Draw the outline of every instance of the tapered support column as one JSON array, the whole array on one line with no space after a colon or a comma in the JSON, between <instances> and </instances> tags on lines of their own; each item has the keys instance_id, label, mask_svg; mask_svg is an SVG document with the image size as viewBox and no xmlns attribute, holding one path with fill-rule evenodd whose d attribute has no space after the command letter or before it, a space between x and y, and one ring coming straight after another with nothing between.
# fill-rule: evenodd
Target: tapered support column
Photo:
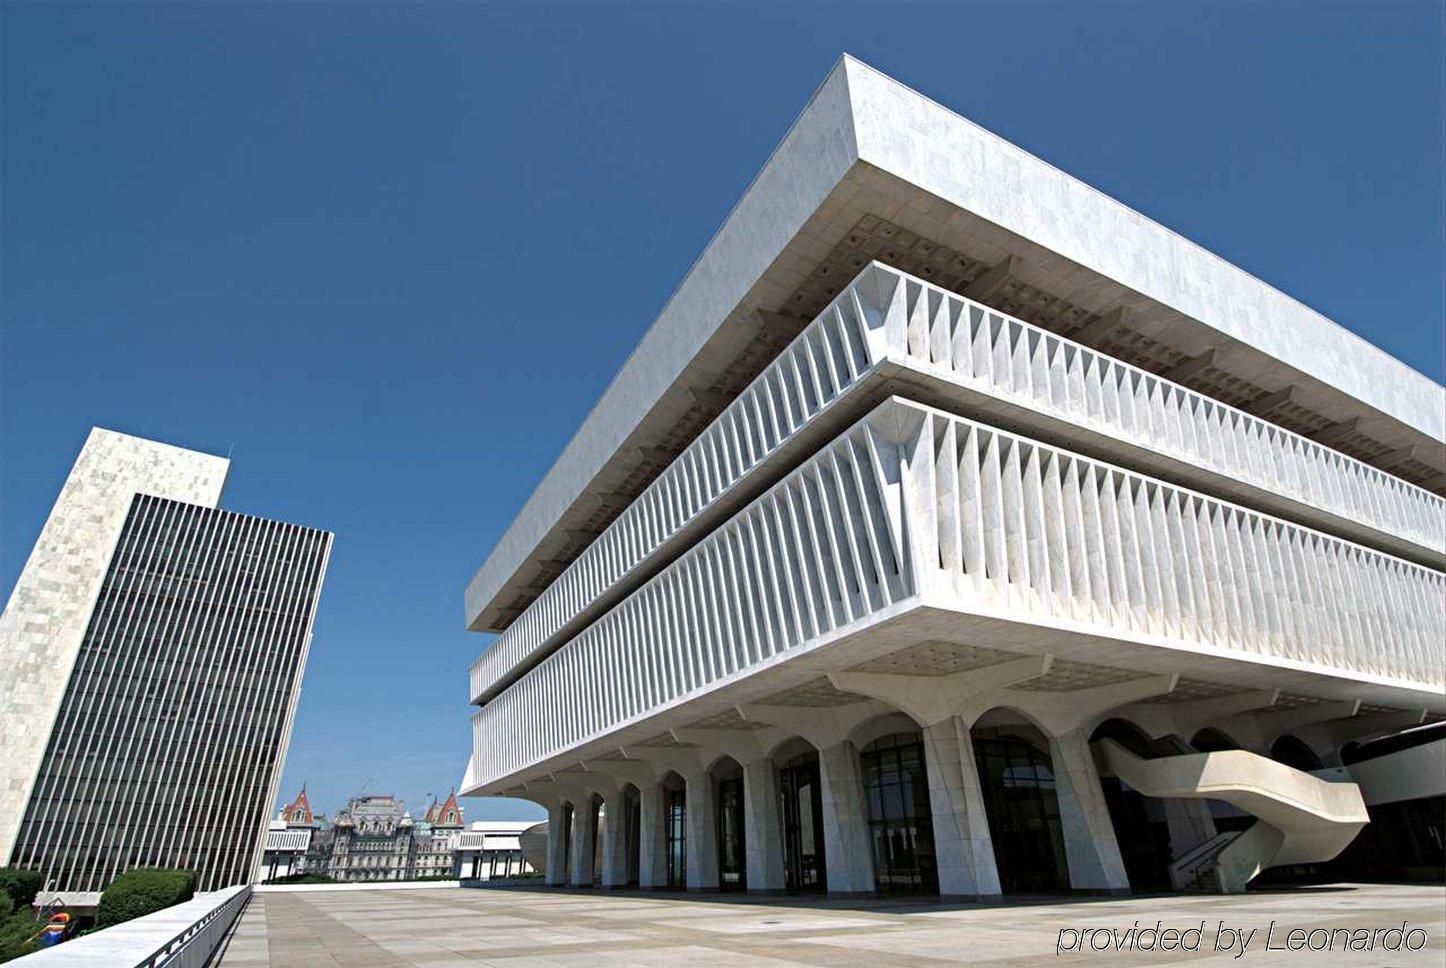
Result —
<instances>
[{"instance_id":1,"label":"tapered support column","mask_svg":"<svg viewBox=\"0 0 1446 968\"><path fill-rule=\"evenodd\" d=\"M590 796L581 799L574 811L572 826L571 871L570 884L575 887L592 886L594 882L595 860L595 846L594 809Z\"/></svg>"},{"instance_id":2,"label":"tapered support column","mask_svg":"<svg viewBox=\"0 0 1446 968\"><path fill-rule=\"evenodd\" d=\"M1203 799L1162 798L1160 802L1167 824L1169 834L1172 858L1178 859L1198 845L1214 837L1218 832L1207 801Z\"/></svg>"},{"instance_id":3,"label":"tapered support column","mask_svg":"<svg viewBox=\"0 0 1446 968\"><path fill-rule=\"evenodd\" d=\"M746 880L749 893L782 893L785 888L785 879L777 777L774 765L770 759L760 758L744 766Z\"/></svg>"},{"instance_id":4,"label":"tapered support column","mask_svg":"<svg viewBox=\"0 0 1446 968\"><path fill-rule=\"evenodd\" d=\"M923 729L940 896L945 898L994 899L1002 895L990 832L968 729L958 717L951 717Z\"/></svg>"},{"instance_id":5,"label":"tapered support column","mask_svg":"<svg viewBox=\"0 0 1446 968\"><path fill-rule=\"evenodd\" d=\"M602 826L603 850L602 887L614 889L626 888L628 880L627 832L627 801L622 788L609 792L604 802Z\"/></svg>"},{"instance_id":6,"label":"tapered support column","mask_svg":"<svg viewBox=\"0 0 1446 968\"><path fill-rule=\"evenodd\" d=\"M825 865L828 895L840 897L862 897L874 895L876 889L873 861L868 838L867 816L857 753L852 743L845 741L821 750L819 755L821 798L824 828Z\"/></svg>"},{"instance_id":7,"label":"tapered support column","mask_svg":"<svg viewBox=\"0 0 1446 968\"><path fill-rule=\"evenodd\" d=\"M1129 885L1111 820L1087 737L1082 728L1075 728L1050 738L1050 743L1060 816L1071 887L1076 890L1107 894L1129 894Z\"/></svg>"},{"instance_id":8,"label":"tapered support column","mask_svg":"<svg viewBox=\"0 0 1446 968\"><path fill-rule=\"evenodd\" d=\"M559 800L549 807L545 883L550 886L564 886L567 882L568 831L566 822L568 807L568 802Z\"/></svg>"},{"instance_id":9,"label":"tapered support column","mask_svg":"<svg viewBox=\"0 0 1446 968\"><path fill-rule=\"evenodd\" d=\"M654 783L640 787L639 872L639 886L641 890L658 890L667 887L665 792L661 784Z\"/></svg>"},{"instance_id":10,"label":"tapered support column","mask_svg":"<svg viewBox=\"0 0 1446 968\"><path fill-rule=\"evenodd\" d=\"M715 800L711 775L703 774L685 777L686 787L686 885L689 892L712 892L719 890L719 880Z\"/></svg>"}]
</instances>

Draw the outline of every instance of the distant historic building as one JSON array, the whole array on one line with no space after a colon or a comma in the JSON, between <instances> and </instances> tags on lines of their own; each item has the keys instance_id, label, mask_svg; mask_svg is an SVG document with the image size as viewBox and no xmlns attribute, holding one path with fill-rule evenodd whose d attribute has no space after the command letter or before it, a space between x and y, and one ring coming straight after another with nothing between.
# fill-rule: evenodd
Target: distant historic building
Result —
<instances>
[{"instance_id":1,"label":"distant historic building","mask_svg":"<svg viewBox=\"0 0 1446 968\"><path fill-rule=\"evenodd\" d=\"M414 847L414 823L403 802L389 795L352 798L346 809L337 814L332 825L333 833L327 874L336 879L352 881L402 880L409 879Z\"/></svg>"},{"instance_id":2,"label":"distant historic building","mask_svg":"<svg viewBox=\"0 0 1446 968\"><path fill-rule=\"evenodd\" d=\"M443 802L434 798L420 822L412 822L401 801L389 796L355 798L329 822L324 814L312 810L304 786L295 799L281 808L270 823L257 879L261 881L311 873L346 881L406 880L457 877L466 881L534 876L541 868L547 825L523 821L479 821L468 824L453 792ZM528 857L528 834L536 841Z\"/></svg>"},{"instance_id":3,"label":"distant historic building","mask_svg":"<svg viewBox=\"0 0 1446 968\"><path fill-rule=\"evenodd\" d=\"M455 793L450 793L445 802L439 803L434 798L421 823L413 832L414 855L411 876L418 878L456 876L456 853L464 826L462 809L457 804Z\"/></svg>"},{"instance_id":4,"label":"distant historic building","mask_svg":"<svg viewBox=\"0 0 1446 968\"><path fill-rule=\"evenodd\" d=\"M434 798L421 821L414 821L401 800L389 795L355 797L328 822L324 815L312 811L304 786L295 800L284 806L270 826L258 878L262 880L308 873L322 874L340 881L394 881L457 876L458 852L465 824L464 813L453 792L443 802Z\"/></svg>"},{"instance_id":5,"label":"distant historic building","mask_svg":"<svg viewBox=\"0 0 1446 968\"><path fill-rule=\"evenodd\" d=\"M303 785L298 797L280 812L278 819L290 827L314 827L319 819L325 819L313 814L307 796L305 785Z\"/></svg>"},{"instance_id":6,"label":"distant historic building","mask_svg":"<svg viewBox=\"0 0 1446 968\"><path fill-rule=\"evenodd\" d=\"M308 859L313 846L314 835L325 820L324 816L312 812L304 784L296 799L281 809L275 819L270 822L264 844L258 879L264 881L306 872Z\"/></svg>"}]
</instances>

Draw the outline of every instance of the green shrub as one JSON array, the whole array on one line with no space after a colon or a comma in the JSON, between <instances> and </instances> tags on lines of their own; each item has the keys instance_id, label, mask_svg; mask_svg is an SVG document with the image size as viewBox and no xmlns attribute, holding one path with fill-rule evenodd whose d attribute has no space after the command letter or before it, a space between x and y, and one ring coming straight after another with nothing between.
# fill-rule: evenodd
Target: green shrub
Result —
<instances>
[{"instance_id":1,"label":"green shrub","mask_svg":"<svg viewBox=\"0 0 1446 968\"><path fill-rule=\"evenodd\" d=\"M29 908L21 908L0 919L0 962L5 962L29 953L35 950L35 942L43 926ZM1 894L5 901L0 901L0 905L10 901L9 895Z\"/></svg>"},{"instance_id":2,"label":"green shrub","mask_svg":"<svg viewBox=\"0 0 1446 968\"><path fill-rule=\"evenodd\" d=\"M95 927L101 929L158 911L189 899L193 896L196 877L194 871L156 868L138 868L123 873L110 883L103 892L96 914Z\"/></svg>"},{"instance_id":3,"label":"green shrub","mask_svg":"<svg viewBox=\"0 0 1446 968\"><path fill-rule=\"evenodd\" d=\"M31 905L42 884L41 872L24 868L4 867L0 870L0 889L13 901L13 909L17 910Z\"/></svg>"},{"instance_id":4,"label":"green shrub","mask_svg":"<svg viewBox=\"0 0 1446 968\"><path fill-rule=\"evenodd\" d=\"M269 884L317 884L336 883L335 878L319 873L306 872L286 875L270 879L263 883Z\"/></svg>"}]
</instances>

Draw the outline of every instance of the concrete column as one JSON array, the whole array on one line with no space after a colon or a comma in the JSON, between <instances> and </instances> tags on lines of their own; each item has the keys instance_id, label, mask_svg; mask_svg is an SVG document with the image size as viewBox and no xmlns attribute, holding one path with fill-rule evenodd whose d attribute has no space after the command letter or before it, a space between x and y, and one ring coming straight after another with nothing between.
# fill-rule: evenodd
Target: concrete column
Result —
<instances>
[{"instance_id":1,"label":"concrete column","mask_svg":"<svg viewBox=\"0 0 1446 968\"><path fill-rule=\"evenodd\" d=\"M1172 858L1178 859L1193 848L1215 836L1217 829L1207 801L1203 799L1171 798L1161 798L1160 803L1166 820L1169 833Z\"/></svg>"},{"instance_id":2,"label":"concrete column","mask_svg":"<svg viewBox=\"0 0 1446 968\"><path fill-rule=\"evenodd\" d=\"M782 893L785 889L784 861L777 775L773 762L765 757L744 765L746 878L748 891L752 893Z\"/></svg>"},{"instance_id":3,"label":"concrete column","mask_svg":"<svg viewBox=\"0 0 1446 968\"><path fill-rule=\"evenodd\" d=\"M716 892L719 888L719 875L717 849L716 813L712 777L706 773L685 777L686 815L686 887L689 892Z\"/></svg>"},{"instance_id":4,"label":"concrete column","mask_svg":"<svg viewBox=\"0 0 1446 968\"><path fill-rule=\"evenodd\" d=\"M617 889L627 887L628 876L626 798L621 788L609 793L605 799L602 829L603 851L602 887Z\"/></svg>"},{"instance_id":5,"label":"concrete column","mask_svg":"<svg viewBox=\"0 0 1446 968\"><path fill-rule=\"evenodd\" d=\"M640 787L639 876L639 886L641 890L658 890L667 886L665 792L661 784L655 783Z\"/></svg>"},{"instance_id":6,"label":"concrete column","mask_svg":"<svg viewBox=\"0 0 1446 968\"><path fill-rule=\"evenodd\" d=\"M1082 728L1076 727L1050 739L1050 749L1071 887L1076 890L1094 893L1121 895L1129 893L1129 884L1087 736Z\"/></svg>"},{"instance_id":7,"label":"concrete column","mask_svg":"<svg viewBox=\"0 0 1446 968\"><path fill-rule=\"evenodd\" d=\"M934 845L941 898L996 899L1002 895L996 862L968 727L956 716L923 728L933 826Z\"/></svg>"},{"instance_id":8,"label":"concrete column","mask_svg":"<svg viewBox=\"0 0 1446 968\"><path fill-rule=\"evenodd\" d=\"M571 871L570 884L575 887L591 887L594 881L595 857L595 844L592 818L594 809L590 795L580 799L575 808L572 826Z\"/></svg>"},{"instance_id":9,"label":"concrete column","mask_svg":"<svg viewBox=\"0 0 1446 968\"><path fill-rule=\"evenodd\" d=\"M821 750L819 756L821 796L824 829L825 861L828 895L838 897L866 897L877 893L857 751L851 742L844 741Z\"/></svg>"},{"instance_id":10,"label":"concrete column","mask_svg":"<svg viewBox=\"0 0 1446 968\"><path fill-rule=\"evenodd\" d=\"M548 822L548 836L546 860L545 883L550 886L564 886L567 882L567 834L565 821L568 805L566 801L559 800L549 807Z\"/></svg>"}]
</instances>

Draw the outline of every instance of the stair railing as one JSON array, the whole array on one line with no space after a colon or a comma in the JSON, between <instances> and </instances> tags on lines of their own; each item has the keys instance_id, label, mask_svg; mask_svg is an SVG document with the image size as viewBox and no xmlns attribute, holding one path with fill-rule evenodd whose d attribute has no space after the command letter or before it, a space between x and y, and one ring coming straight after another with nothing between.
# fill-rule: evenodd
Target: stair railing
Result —
<instances>
[{"instance_id":1,"label":"stair railing","mask_svg":"<svg viewBox=\"0 0 1446 968\"><path fill-rule=\"evenodd\" d=\"M1194 847L1169 866L1172 882L1177 890L1184 890L1196 883L1213 868L1215 861L1221 853L1240 836L1241 831L1229 831L1219 833Z\"/></svg>"}]
</instances>

